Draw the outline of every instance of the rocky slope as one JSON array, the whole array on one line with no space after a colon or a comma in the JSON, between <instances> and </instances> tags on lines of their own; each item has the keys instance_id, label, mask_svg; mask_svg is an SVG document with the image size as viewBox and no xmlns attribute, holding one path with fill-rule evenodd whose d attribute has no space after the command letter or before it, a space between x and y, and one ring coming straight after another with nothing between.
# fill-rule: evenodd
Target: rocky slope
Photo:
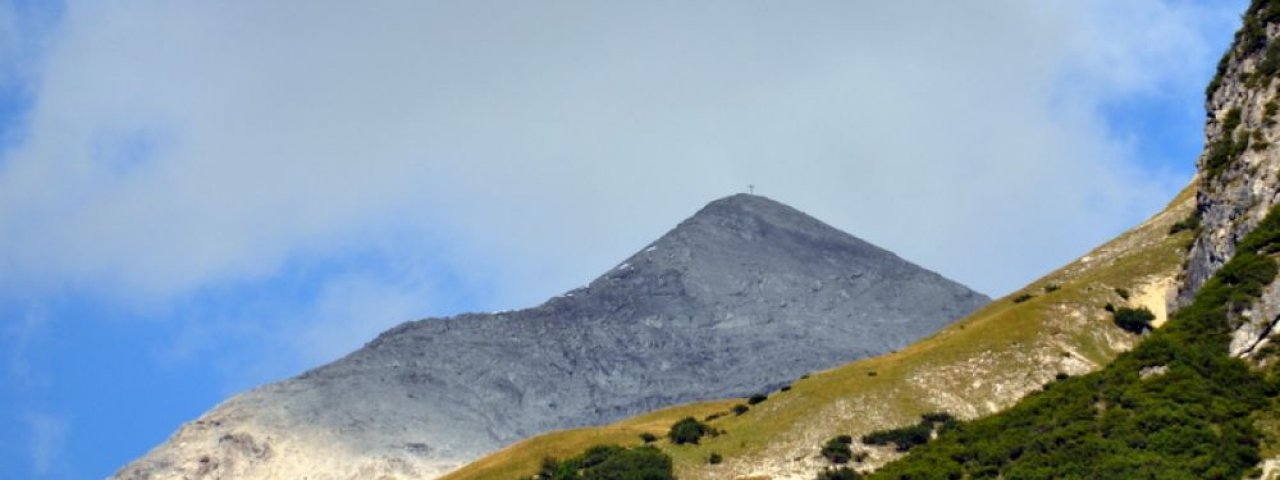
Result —
<instances>
[{"instance_id":1,"label":"rocky slope","mask_svg":"<svg viewBox=\"0 0 1280 480\"><path fill-rule=\"evenodd\" d=\"M901 348L988 302L984 296L783 205L759 196L737 195L711 203L670 232L590 284L526 310L411 322L391 329L349 356L289 380L238 395L180 429L169 441L119 471L116 478L432 478L513 441L548 430L609 422L642 411L693 400L740 396L773 389L802 373Z\"/></svg>"},{"instance_id":2,"label":"rocky slope","mask_svg":"<svg viewBox=\"0 0 1280 480\"><path fill-rule=\"evenodd\" d=\"M1254 1L1244 17L1244 24L1233 45L1224 56L1207 91L1206 107L1205 150L1198 160L1200 186L1195 216L1200 226L1188 258L1185 276L1179 290L1179 304L1186 304L1206 280L1234 255L1236 245L1280 200L1280 153L1275 142L1280 142L1280 99L1275 78L1280 72L1280 42L1274 41L1280 31L1280 6L1264 1ZM1233 354L1246 355L1264 345L1280 310L1280 285L1272 285L1239 326L1231 347Z\"/></svg>"}]
</instances>

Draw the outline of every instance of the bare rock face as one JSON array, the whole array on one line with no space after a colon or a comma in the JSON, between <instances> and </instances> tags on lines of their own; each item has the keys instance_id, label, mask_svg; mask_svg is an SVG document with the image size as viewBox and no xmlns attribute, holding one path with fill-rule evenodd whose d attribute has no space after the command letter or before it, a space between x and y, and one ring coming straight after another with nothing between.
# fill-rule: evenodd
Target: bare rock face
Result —
<instances>
[{"instance_id":1,"label":"bare rock face","mask_svg":"<svg viewBox=\"0 0 1280 480\"><path fill-rule=\"evenodd\" d=\"M1272 78L1261 79L1258 71L1266 50L1259 45L1238 41L1227 53L1219 67L1219 77L1210 87L1206 103L1207 119L1205 134L1206 148L1198 160L1200 187L1197 194L1197 213L1200 217L1201 231L1191 249L1184 282L1179 294L1179 303L1188 303L1204 282L1234 255L1236 244L1258 224L1280 197L1280 155L1276 143L1280 141L1279 115L1273 102L1278 102L1276 83ZM1226 141L1236 141L1238 153L1216 152L1214 147ZM1274 24L1265 24L1266 44L1276 37L1280 27ZM1258 13L1251 8L1245 18L1257 17Z\"/></svg>"},{"instance_id":2,"label":"bare rock face","mask_svg":"<svg viewBox=\"0 0 1280 480\"><path fill-rule=\"evenodd\" d=\"M1275 65L1267 65L1268 51L1276 51L1270 56L1280 56L1280 47L1275 40L1280 34L1280 26L1275 23L1269 2L1254 2L1245 16L1245 25L1220 64L1218 75L1209 87L1207 101L1206 148L1198 160L1200 186L1197 195L1197 212L1201 229L1191 248L1177 302L1182 305L1189 303L1201 286L1234 255L1237 243L1259 223L1280 199L1280 124L1280 98ZM1270 285L1261 300L1237 317L1231 348L1234 355L1245 356L1268 342L1280 309L1280 285Z\"/></svg>"},{"instance_id":3,"label":"bare rock face","mask_svg":"<svg viewBox=\"0 0 1280 480\"><path fill-rule=\"evenodd\" d=\"M549 430L597 424L681 402L748 395L778 387L804 373L904 347L988 302L988 298L777 202L759 196L737 195L713 202L655 242L589 284L527 310L408 322L389 330L354 353L298 377L238 395L178 431L170 440L116 474L121 479L193 478L433 478L514 441Z\"/></svg>"}]
</instances>

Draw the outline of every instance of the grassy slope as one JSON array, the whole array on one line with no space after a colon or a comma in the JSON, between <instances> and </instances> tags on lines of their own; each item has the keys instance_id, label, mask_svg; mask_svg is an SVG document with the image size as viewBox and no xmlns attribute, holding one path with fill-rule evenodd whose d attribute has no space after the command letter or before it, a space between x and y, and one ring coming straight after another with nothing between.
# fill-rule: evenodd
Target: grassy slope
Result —
<instances>
[{"instance_id":1,"label":"grassy slope","mask_svg":"<svg viewBox=\"0 0 1280 480\"><path fill-rule=\"evenodd\" d=\"M859 435L875 429L913 423L922 412L945 410L967 419L999 411L1053 378L1059 372L1077 374L1096 369L1132 346L1137 338L1114 327L1101 307L1107 303L1163 302L1160 285L1170 285L1179 270L1190 234L1167 235L1169 227L1192 212L1194 192L1188 187L1160 214L1081 258L903 350L813 374L810 378L796 381L791 391L777 393L741 417L728 416L711 423L728 433L695 446L673 446L663 441L661 447L674 457L680 478L812 478L812 473L826 464L816 454L823 440L840 433ZM661 436L669 425L683 416L703 417L740 402L729 400L681 405L605 426L549 433L516 444L454 472L445 479L511 479L534 472L544 456L567 457L597 443L639 444L638 434L647 431ZM877 449L869 461L878 464L891 460L895 453ZM713 451L725 456L725 464L710 466L704 460ZM1113 289L1125 287L1136 294L1131 302L1124 301ZM1010 300L1023 292L1036 296L1019 304ZM1045 292L1046 285L1060 285L1057 291Z\"/></svg>"}]
</instances>

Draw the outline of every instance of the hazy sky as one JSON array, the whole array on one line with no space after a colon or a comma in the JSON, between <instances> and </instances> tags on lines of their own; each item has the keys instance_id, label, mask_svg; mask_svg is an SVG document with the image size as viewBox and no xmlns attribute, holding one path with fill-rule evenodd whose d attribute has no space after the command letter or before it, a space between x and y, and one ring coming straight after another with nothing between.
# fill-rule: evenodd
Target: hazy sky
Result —
<instances>
[{"instance_id":1,"label":"hazy sky","mask_svg":"<svg viewBox=\"0 0 1280 480\"><path fill-rule=\"evenodd\" d=\"M995 297L1011 291L1153 214L1189 181L1201 142L1203 88L1237 24L1246 2L1146 0L811 2L743 1L168 2L0 0L0 432L0 478L103 477L229 394L333 359L400 321L467 311L519 308L585 283L714 199L756 186L758 191Z\"/></svg>"}]
</instances>

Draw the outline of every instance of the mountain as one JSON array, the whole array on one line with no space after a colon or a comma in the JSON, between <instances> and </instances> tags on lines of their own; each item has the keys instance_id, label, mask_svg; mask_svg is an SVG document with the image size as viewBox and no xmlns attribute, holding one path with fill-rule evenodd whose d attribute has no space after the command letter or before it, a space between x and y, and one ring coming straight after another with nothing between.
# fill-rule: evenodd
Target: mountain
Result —
<instances>
[{"instance_id":1,"label":"mountain","mask_svg":"<svg viewBox=\"0 0 1280 480\"><path fill-rule=\"evenodd\" d=\"M1195 186L1182 191L1166 208L1138 226L1016 292L996 300L925 339L898 351L816 372L794 381L786 391L777 390L742 416L725 415L741 399L727 399L685 404L650 412L607 425L548 433L524 440L447 475L444 480L509 480L534 473L545 457L567 458L595 444L639 445L642 432L662 436L676 420L690 416L701 419L716 416L709 424L727 433L690 445L672 445L664 440L656 445L674 458L677 476L682 480L767 479L810 480L830 464L819 453L826 440L844 434L857 438L872 431L915 423L923 413L945 411L967 420L1006 410L1028 394L1039 390L1062 374L1077 376L1098 370L1138 344L1142 337L1117 328L1105 306L1150 308L1156 316L1154 324L1164 323L1193 231L1173 228L1195 212ZM902 456L892 448L866 448L869 457L857 467L868 471ZM722 455L723 463L713 465L706 461L712 452Z\"/></svg>"},{"instance_id":2,"label":"mountain","mask_svg":"<svg viewBox=\"0 0 1280 480\"><path fill-rule=\"evenodd\" d=\"M115 478L432 478L512 442L544 431L603 423L648 410L694 400L744 396L772 390L805 373L901 348L987 303L988 298L775 201L752 195L735 195L712 202L677 227L586 286L526 310L415 321L391 329L348 356L294 378L236 396L183 427L164 444L119 471Z\"/></svg>"},{"instance_id":3,"label":"mountain","mask_svg":"<svg viewBox=\"0 0 1280 480\"><path fill-rule=\"evenodd\" d=\"M868 457L850 466L875 478L1280 478L1280 334L1275 334L1280 318L1280 205L1280 81L1280 1L1254 0L1243 17L1244 23L1207 90L1205 144L1193 183L1160 214L1082 258L904 350L817 373L741 416L717 417L710 424L727 433L693 446L658 445L673 458L680 479L811 479L833 465L819 454L824 444L838 434L858 438L877 430L921 425L921 414L945 410L962 419L905 455L893 446L852 445ZM673 421L687 415L713 415L733 405L732 400L681 405L601 427L553 433L529 439L456 471L448 480L506 478L533 472L540 456L567 457L594 443L636 444L639 432L663 432ZM1137 335L1117 329L1110 308L1147 307L1155 313L1154 329ZM706 460L713 451L724 460L714 466Z\"/></svg>"}]
</instances>

